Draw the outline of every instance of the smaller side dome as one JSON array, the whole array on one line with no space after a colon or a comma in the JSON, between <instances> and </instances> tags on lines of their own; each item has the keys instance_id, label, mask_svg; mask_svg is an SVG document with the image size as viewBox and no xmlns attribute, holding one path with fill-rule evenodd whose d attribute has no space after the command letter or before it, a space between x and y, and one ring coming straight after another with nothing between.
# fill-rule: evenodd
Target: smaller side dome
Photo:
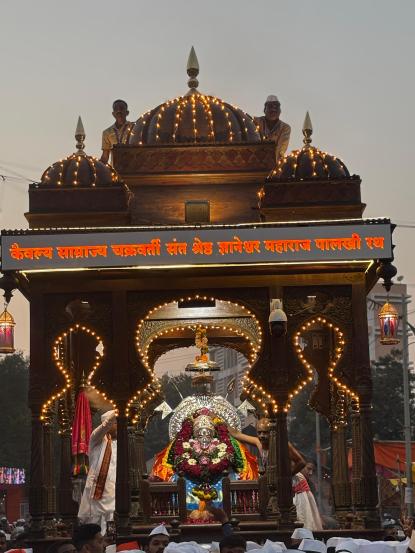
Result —
<instances>
[{"instance_id":1,"label":"smaller side dome","mask_svg":"<svg viewBox=\"0 0 415 553\"><path fill-rule=\"evenodd\" d=\"M350 174L344 163L337 157L321 150L311 145L312 126L308 111L307 113L303 127L304 141L304 145L301 149L295 150L283 158L279 160L276 167L270 174L267 180L274 182L298 181L307 180L331 180L346 179L350 178Z\"/></svg>"},{"instance_id":2,"label":"smaller side dome","mask_svg":"<svg viewBox=\"0 0 415 553\"><path fill-rule=\"evenodd\" d=\"M111 185L119 182L119 178L114 168L109 164L105 164L95 157L87 155L84 151L85 132L82 123L80 116L75 133L77 151L64 159L58 161L49 166L41 176L41 186L60 187L90 187Z\"/></svg>"}]
</instances>

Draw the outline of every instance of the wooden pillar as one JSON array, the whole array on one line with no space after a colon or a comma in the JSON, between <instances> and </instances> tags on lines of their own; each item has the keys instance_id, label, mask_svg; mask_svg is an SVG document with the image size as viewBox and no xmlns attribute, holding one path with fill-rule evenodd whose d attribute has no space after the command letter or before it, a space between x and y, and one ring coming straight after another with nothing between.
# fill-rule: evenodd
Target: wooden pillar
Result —
<instances>
[{"instance_id":1,"label":"wooden pillar","mask_svg":"<svg viewBox=\"0 0 415 553\"><path fill-rule=\"evenodd\" d=\"M77 518L78 504L72 499L72 475L71 452L71 433L70 428L62 428L60 436L60 474L58 492L58 509L59 515L62 519L66 527L68 535L72 535L72 530Z\"/></svg>"},{"instance_id":2,"label":"wooden pillar","mask_svg":"<svg viewBox=\"0 0 415 553\"><path fill-rule=\"evenodd\" d=\"M129 450L129 482L131 493L131 504L130 513L131 521L138 522L142 519L143 513L140 501L140 477L142 477L142 471L140 474L139 459L139 450L138 452L139 445L138 441L139 431L136 427L130 426L128 428Z\"/></svg>"},{"instance_id":3,"label":"wooden pillar","mask_svg":"<svg viewBox=\"0 0 415 553\"><path fill-rule=\"evenodd\" d=\"M288 401L287 376L289 368L288 365L288 348L289 346L286 333L280 333L277 328L270 336L271 364L270 370L273 374L272 382L273 384L273 394L276 398L278 403L278 411L276 414L270 409L269 415L271 419L271 435L275 429L276 475L276 480L279 516L279 526L284 529L294 528L294 523L296 518L295 509L293 503L292 478L289 452L287 422L287 413L283 410Z\"/></svg>"},{"instance_id":4,"label":"wooden pillar","mask_svg":"<svg viewBox=\"0 0 415 553\"><path fill-rule=\"evenodd\" d=\"M130 500L129 463L129 451L128 422L125 413L126 404L119 406L119 415L117 418L117 460L116 483L115 517L118 535L127 535L130 531L129 527L130 523L129 515L130 511Z\"/></svg>"},{"instance_id":5,"label":"wooden pillar","mask_svg":"<svg viewBox=\"0 0 415 553\"><path fill-rule=\"evenodd\" d=\"M32 414L31 453L30 477L29 500L29 510L31 517L31 535L34 537L43 537L44 533L44 506L46 491L44 479L44 450L43 425L40 419L40 407L37 411L32 409Z\"/></svg>"},{"instance_id":6,"label":"wooden pillar","mask_svg":"<svg viewBox=\"0 0 415 553\"><path fill-rule=\"evenodd\" d=\"M42 405L49 391L45 374L45 357L44 352L45 346L44 303L42 294L32 293L30 305L30 352L29 391L28 397L31 410L31 455L29 497L29 510L31 517L31 537L40 538L44 536L44 509L46 492L44 476L44 448L43 423L41 419L41 413Z\"/></svg>"},{"instance_id":7,"label":"wooden pillar","mask_svg":"<svg viewBox=\"0 0 415 553\"><path fill-rule=\"evenodd\" d=\"M278 498L278 476L277 457L278 459L277 447L276 420L272 412L270 419L270 428L266 474L268 490L268 499L266 513L267 511L267 518L273 518L279 520L280 518L280 514Z\"/></svg>"},{"instance_id":8,"label":"wooden pillar","mask_svg":"<svg viewBox=\"0 0 415 553\"><path fill-rule=\"evenodd\" d=\"M346 516L352 511L351 500L351 487L349 479L349 473L348 468L345 429L344 425L341 425L331 431L332 459L332 483L335 511L336 517L341 527L345 527L346 521Z\"/></svg>"},{"instance_id":9,"label":"wooden pillar","mask_svg":"<svg viewBox=\"0 0 415 553\"><path fill-rule=\"evenodd\" d=\"M44 471L45 485L46 489L44 511L45 515L45 519L47 526L56 516L56 492L55 471L53 433L52 421L48 421L48 423L44 425L43 429L44 449Z\"/></svg>"},{"instance_id":10,"label":"wooden pillar","mask_svg":"<svg viewBox=\"0 0 415 553\"><path fill-rule=\"evenodd\" d=\"M357 515L363 518L366 528L379 527L380 523L379 513L377 507L378 500L377 481L375 466L372 427L371 417L372 385L368 338L368 328L365 284L363 280L352 285L353 333L353 356L355 385L360 401L360 409L355 411L352 417L353 449L353 461L357 465L353 471L352 489L353 493L353 502Z\"/></svg>"},{"instance_id":11,"label":"wooden pillar","mask_svg":"<svg viewBox=\"0 0 415 553\"><path fill-rule=\"evenodd\" d=\"M117 462L116 479L115 518L117 535L127 535L130 531L130 503L131 499L130 488L130 474L129 465L130 461L128 427L128 420L126 416L127 402L131 394L129 387L130 380L129 375L128 353L129 349L129 330L127 297L125 291L118 291L112 293L112 332L113 336L112 345L112 357L114 365L113 372L117 374L117 379L114 385L114 398L117 403L119 413L117 419Z\"/></svg>"},{"instance_id":12,"label":"wooden pillar","mask_svg":"<svg viewBox=\"0 0 415 553\"><path fill-rule=\"evenodd\" d=\"M295 508L293 504L292 476L288 442L287 413L280 409L275 418L276 426L276 430L277 476L277 487L278 505L280 513L280 528L292 528L296 518Z\"/></svg>"}]
</instances>

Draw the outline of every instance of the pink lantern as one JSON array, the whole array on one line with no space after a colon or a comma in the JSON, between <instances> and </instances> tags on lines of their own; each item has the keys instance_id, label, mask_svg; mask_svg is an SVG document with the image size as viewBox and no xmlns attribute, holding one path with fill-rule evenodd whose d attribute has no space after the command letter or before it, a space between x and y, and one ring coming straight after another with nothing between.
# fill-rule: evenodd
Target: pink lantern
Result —
<instances>
[{"instance_id":1,"label":"pink lantern","mask_svg":"<svg viewBox=\"0 0 415 553\"><path fill-rule=\"evenodd\" d=\"M4 310L0 315L0 353L7 354L15 352L14 343L14 330L15 324L14 320L12 316L7 310L7 305Z\"/></svg>"},{"instance_id":2,"label":"pink lantern","mask_svg":"<svg viewBox=\"0 0 415 553\"><path fill-rule=\"evenodd\" d=\"M396 345L401 341L398 337L399 316L397 311L395 307L390 303L386 302L382 307L379 312L378 316L379 320L381 337L380 338L380 343L386 345Z\"/></svg>"}]
</instances>

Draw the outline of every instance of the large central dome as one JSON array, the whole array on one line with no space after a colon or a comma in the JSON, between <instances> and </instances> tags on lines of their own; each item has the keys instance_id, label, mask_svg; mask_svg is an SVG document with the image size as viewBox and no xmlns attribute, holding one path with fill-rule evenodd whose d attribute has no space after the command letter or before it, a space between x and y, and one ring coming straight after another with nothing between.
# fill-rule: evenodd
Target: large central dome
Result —
<instances>
[{"instance_id":1,"label":"large central dome","mask_svg":"<svg viewBox=\"0 0 415 553\"><path fill-rule=\"evenodd\" d=\"M253 118L238 108L216 97L200 93L197 89L198 84L197 77L199 70L198 62L193 47L188 60L187 72L190 78L188 84L190 88L186 95L175 98L164 103L146 113L137 120L130 137L130 144L159 145L165 144L238 143L254 143L262 141Z\"/></svg>"}]
</instances>

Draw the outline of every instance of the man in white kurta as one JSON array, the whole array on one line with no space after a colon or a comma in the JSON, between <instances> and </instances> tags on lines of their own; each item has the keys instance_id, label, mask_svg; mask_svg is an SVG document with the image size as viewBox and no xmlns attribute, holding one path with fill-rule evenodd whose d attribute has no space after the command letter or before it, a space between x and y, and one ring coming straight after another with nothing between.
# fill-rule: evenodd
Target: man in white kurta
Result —
<instances>
[{"instance_id":1,"label":"man in white kurta","mask_svg":"<svg viewBox=\"0 0 415 553\"><path fill-rule=\"evenodd\" d=\"M103 536L106 532L106 523L113 520L115 505L115 495L117 448L117 443L116 439L117 433L116 412L112 410L105 413L101 416L101 424L91 433L89 448L89 460L90 466L78 513L78 518L82 524L93 523L101 525Z\"/></svg>"}]
</instances>

